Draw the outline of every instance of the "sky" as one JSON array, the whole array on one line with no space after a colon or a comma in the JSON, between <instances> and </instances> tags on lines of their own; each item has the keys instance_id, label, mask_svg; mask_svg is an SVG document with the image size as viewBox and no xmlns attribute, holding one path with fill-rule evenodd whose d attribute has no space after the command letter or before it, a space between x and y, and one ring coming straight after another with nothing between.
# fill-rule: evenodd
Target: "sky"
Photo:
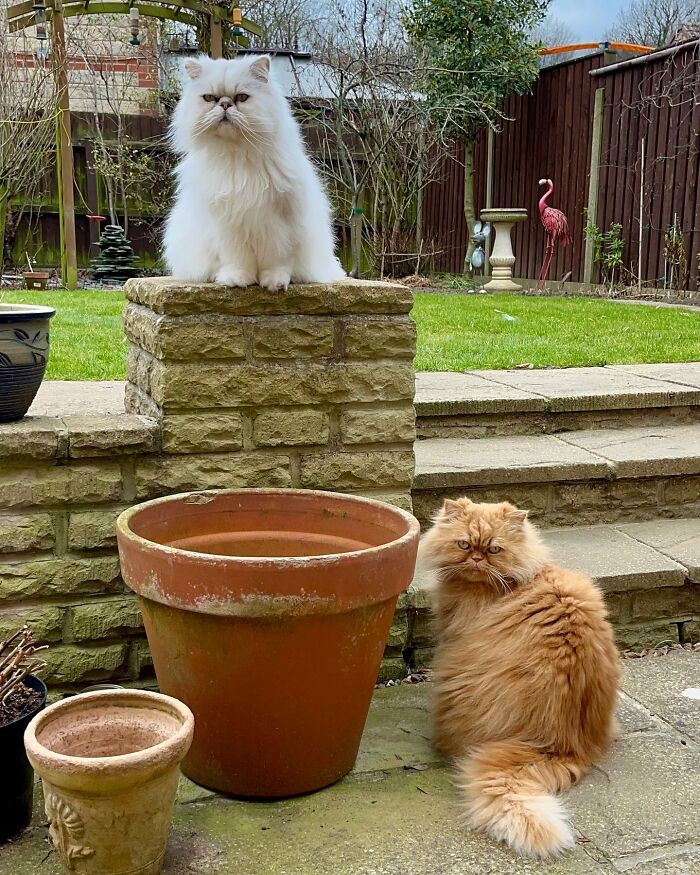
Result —
<instances>
[{"instance_id":1,"label":"sky","mask_svg":"<svg viewBox=\"0 0 700 875\"><path fill-rule=\"evenodd\" d=\"M584 41L599 41L603 39L606 32L621 9L629 4L629 0L553 0L550 9L551 14L569 26L575 34L577 39Z\"/></svg>"}]
</instances>

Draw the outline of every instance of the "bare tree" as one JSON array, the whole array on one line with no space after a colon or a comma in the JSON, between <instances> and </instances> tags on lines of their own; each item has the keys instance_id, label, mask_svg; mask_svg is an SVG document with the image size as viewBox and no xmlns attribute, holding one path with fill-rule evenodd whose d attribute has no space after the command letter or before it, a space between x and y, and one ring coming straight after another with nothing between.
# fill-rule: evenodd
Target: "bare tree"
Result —
<instances>
[{"instance_id":1,"label":"bare tree","mask_svg":"<svg viewBox=\"0 0 700 875\"><path fill-rule=\"evenodd\" d=\"M311 140L318 138L324 168L334 195L349 224L353 275L361 273L363 243L380 274L387 269L396 270L401 259L419 269L422 256L422 197L425 186L431 181L440 160L439 134L430 123L429 107L418 89L417 73L419 63L402 24L400 7L391 0L332 0L324 5L328 18L318 23L310 41L316 60L309 77L317 99L306 103L305 117Z\"/></svg>"},{"instance_id":2,"label":"bare tree","mask_svg":"<svg viewBox=\"0 0 700 875\"><path fill-rule=\"evenodd\" d=\"M533 31L532 35L535 42L545 48L550 48L577 43L575 33L567 24L550 13ZM541 68L547 67L573 59L576 55L572 52L540 56L539 64Z\"/></svg>"},{"instance_id":3,"label":"bare tree","mask_svg":"<svg viewBox=\"0 0 700 875\"><path fill-rule=\"evenodd\" d=\"M124 16L102 16L96 28L88 19L71 29L69 44L70 55L81 60L86 72L79 90L74 89L89 117L93 144L92 166L103 182L111 224L122 224L125 234L129 233L130 207L135 200L142 200L145 208L151 201L152 192L158 191L160 203L167 200L170 164L164 157L164 143L160 140L153 143L134 142L129 132L128 117L137 114L144 109L157 110L160 53L156 27L151 24L142 27L142 44L134 51L128 47L129 23ZM139 84L139 68L151 77L153 89L143 89ZM141 104L145 96L153 105L145 107Z\"/></svg>"},{"instance_id":4,"label":"bare tree","mask_svg":"<svg viewBox=\"0 0 700 875\"><path fill-rule=\"evenodd\" d=\"M608 38L656 47L666 46L672 41L678 30L684 24L700 22L700 0L635 0L627 8L622 10L609 31Z\"/></svg>"},{"instance_id":5,"label":"bare tree","mask_svg":"<svg viewBox=\"0 0 700 875\"><path fill-rule=\"evenodd\" d=\"M4 262L5 236L10 199L21 195L24 203L31 204L52 162L56 120L54 107L52 74L50 66L34 57L29 39L21 40L8 34L5 10L1 10L0 21L0 260L0 269Z\"/></svg>"}]
</instances>

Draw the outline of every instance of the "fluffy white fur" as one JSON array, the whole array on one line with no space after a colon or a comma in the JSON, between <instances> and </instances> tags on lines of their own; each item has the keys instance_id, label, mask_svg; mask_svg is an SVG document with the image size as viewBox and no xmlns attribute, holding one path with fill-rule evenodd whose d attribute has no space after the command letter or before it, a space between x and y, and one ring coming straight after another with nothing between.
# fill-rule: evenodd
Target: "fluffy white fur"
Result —
<instances>
[{"instance_id":1,"label":"fluffy white fur","mask_svg":"<svg viewBox=\"0 0 700 875\"><path fill-rule=\"evenodd\" d=\"M169 271L177 278L192 281L216 281L233 287L258 283L270 290L285 290L290 282L329 282L345 275L335 256L331 214L327 196L305 149L301 133L285 97L271 76L269 56L223 60L200 56L185 63L186 82L172 121L171 136L175 148L183 157L177 169L178 185L176 200L166 225L164 248Z\"/></svg>"}]
</instances>

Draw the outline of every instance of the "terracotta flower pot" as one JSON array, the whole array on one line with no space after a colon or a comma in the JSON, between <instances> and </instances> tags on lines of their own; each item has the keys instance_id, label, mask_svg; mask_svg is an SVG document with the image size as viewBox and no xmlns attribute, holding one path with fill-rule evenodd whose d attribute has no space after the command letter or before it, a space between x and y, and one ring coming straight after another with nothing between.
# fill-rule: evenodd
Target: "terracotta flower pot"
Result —
<instances>
[{"instance_id":1,"label":"terracotta flower pot","mask_svg":"<svg viewBox=\"0 0 700 875\"><path fill-rule=\"evenodd\" d=\"M155 500L123 512L117 523L123 576L138 594L160 689L185 701L196 715L195 739L182 769L194 781L220 791L247 797L277 797L299 794L326 786L346 774L354 763L398 595L412 580L419 535L419 523L408 513L374 500L326 492L251 489L187 494Z\"/></svg>"},{"instance_id":2,"label":"terracotta flower pot","mask_svg":"<svg viewBox=\"0 0 700 875\"><path fill-rule=\"evenodd\" d=\"M52 308L21 304L17 305L0 303L0 423L20 420L31 406L43 378L49 354L49 321L57 312Z\"/></svg>"},{"instance_id":3,"label":"terracotta flower pot","mask_svg":"<svg viewBox=\"0 0 700 875\"><path fill-rule=\"evenodd\" d=\"M25 744L29 760L42 779L50 837L67 870L92 875L155 875L161 871L179 775L179 764L190 746L195 722L189 709L179 701L156 693L128 690L95 692L59 701L35 717L26 729Z\"/></svg>"}]
</instances>

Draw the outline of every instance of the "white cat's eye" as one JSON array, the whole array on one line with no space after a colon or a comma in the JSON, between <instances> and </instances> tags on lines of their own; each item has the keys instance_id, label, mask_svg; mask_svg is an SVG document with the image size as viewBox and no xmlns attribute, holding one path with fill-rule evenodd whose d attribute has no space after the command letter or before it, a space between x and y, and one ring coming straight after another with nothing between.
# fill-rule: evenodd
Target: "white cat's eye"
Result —
<instances>
[{"instance_id":1,"label":"white cat's eye","mask_svg":"<svg viewBox=\"0 0 700 875\"><path fill-rule=\"evenodd\" d=\"M489 547L488 552L491 554L495 554L501 552L502 548L499 546L493 546Z\"/></svg>"},{"instance_id":2,"label":"white cat's eye","mask_svg":"<svg viewBox=\"0 0 700 875\"><path fill-rule=\"evenodd\" d=\"M249 99L249 95L245 93L240 93L236 95L235 100L236 103L243 102L247 101Z\"/></svg>"},{"instance_id":3,"label":"white cat's eye","mask_svg":"<svg viewBox=\"0 0 700 875\"><path fill-rule=\"evenodd\" d=\"M219 98L215 95L211 94L205 94L204 93L203 98L206 102L217 102Z\"/></svg>"},{"instance_id":4,"label":"white cat's eye","mask_svg":"<svg viewBox=\"0 0 700 875\"><path fill-rule=\"evenodd\" d=\"M458 540L457 544L459 548L463 550L467 550L471 549L471 543L465 540Z\"/></svg>"}]
</instances>

